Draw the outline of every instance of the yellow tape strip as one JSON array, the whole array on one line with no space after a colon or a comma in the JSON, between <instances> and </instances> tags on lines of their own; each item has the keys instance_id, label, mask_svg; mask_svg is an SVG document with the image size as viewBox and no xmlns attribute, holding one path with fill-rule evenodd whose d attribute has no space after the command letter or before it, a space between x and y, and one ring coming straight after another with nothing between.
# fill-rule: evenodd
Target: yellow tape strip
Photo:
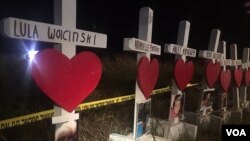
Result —
<instances>
[{"instance_id":1,"label":"yellow tape strip","mask_svg":"<svg viewBox=\"0 0 250 141\"><path fill-rule=\"evenodd\" d=\"M18 126L34 122L49 118L51 118L53 115L53 111L54 113L53 109L49 110L44 111L31 114L22 116L9 119L0 121L0 130L3 129L10 128L16 126Z\"/></svg>"},{"instance_id":2,"label":"yellow tape strip","mask_svg":"<svg viewBox=\"0 0 250 141\"><path fill-rule=\"evenodd\" d=\"M0 130L13 127L22 125L50 118L53 116L54 112L53 108L49 110L43 111L22 116L4 120L0 121ZM122 96L113 98L106 99L90 102L83 103L81 104L76 108L76 112L80 112L81 111L98 107L100 107L112 104L119 103L127 101L132 100L135 98L135 94L131 94L131 95ZM162 88L154 90L153 89L152 95L158 94L170 91L171 89L171 87L165 87L167 88ZM191 87L200 84L190 84L186 87Z\"/></svg>"},{"instance_id":3,"label":"yellow tape strip","mask_svg":"<svg viewBox=\"0 0 250 141\"><path fill-rule=\"evenodd\" d=\"M82 111L85 110L94 108L99 107L100 107L112 104L119 103L130 100L132 100L136 97L134 96L136 95L132 94L130 95L129 95L118 97L106 99L97 101L89 102L81 104L76 108L76 112Z\"/></svg>"}]
</instances>

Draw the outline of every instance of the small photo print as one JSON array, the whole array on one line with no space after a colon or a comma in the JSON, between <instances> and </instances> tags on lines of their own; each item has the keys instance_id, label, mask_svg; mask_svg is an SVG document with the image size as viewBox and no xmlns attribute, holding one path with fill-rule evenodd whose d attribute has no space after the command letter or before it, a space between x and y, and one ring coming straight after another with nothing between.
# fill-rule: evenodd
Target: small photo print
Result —
<instances>
[{"instance_id":1,"label":"small photo print","mask_svg":"<svg viewBox=\"0 0 250 141\"><path fill-rule=\"evenodd\" d=\"M151 100L148 101L143 103L138 103L137 105L138 109L138 113L137 128L137 137L139 137L148 132L149 129L145 127L149 124L149 120L151 113Z\"/></svg>"},{"instance_id":2,"label":"small photo print","mask_svg":"<svg viewBox=\"0 0 250 141\"><path fill-rule=\"evenodd\" d=\"M222 93L221 98L221 107L222 109L227 108L227 100L228 94L226 93Z\"/></svg>"},{"instance_id":3,"label":"small photo print","mask_svg":"<svg viewBox=\"0 0 250 141\"><path fill-rule=\"evenodd\" d=\"M181 118L183 114L184 110L185 99L185 95L183 92L182 94L178 94L174 95L171 96L171 103L169 115L169 120L174 119L178 117Z\"/></svg>"},{"instance_id":4,"label":"small photo print","mask_svg":"<svg viewBox=\"0 0 250 141\"><path fill-rule=\"evenodd\" d=\"M143 135L144 133L144 128L145 130L143 122L141 121L137 123L137 137L139 137Z\"/></svg>"},{"instance_id":5,"label":"small photo print","mask_svg":"<svg viewBox=\"0 0 250 141\"><path fill-rule=\"evenodd\" d=\"M55 141L78 141L77 132L77 121L71 121L64 123L56 130L55 135Z\"/></svg>"},{"instance_id":6,"label":"small photo print","mask_svg":"<svg viewBox=\"0 0 250 141\"><path fill-rule=\"evenodd\" d=\"M201 104L200 108L201 106L200 110L209 109L210 108L211 110L213 103L213 98L215 91L213 90L204 90L202 96Z\"/></svg>"}]
</instances>

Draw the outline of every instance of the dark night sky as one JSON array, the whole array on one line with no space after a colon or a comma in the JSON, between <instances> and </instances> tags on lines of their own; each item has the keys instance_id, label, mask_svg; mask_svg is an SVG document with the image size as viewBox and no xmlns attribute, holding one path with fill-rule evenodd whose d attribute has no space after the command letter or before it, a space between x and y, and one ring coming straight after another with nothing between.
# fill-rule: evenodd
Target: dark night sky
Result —
<instances>
[{"instance_id":1,"label":"dark night sky","mask_svg":"<svg viewBox=\"0 0 250 141\"><path fill-rule=\"evenodd\" d=\"M122 51L123 38L128 37L137 37L138 27L139 10L141 7L148 6L154 10L153 34L152 39L153 43L161 45L163 48L164 43L176 43L177 37L178 25L181 20L187 20L191 22L190 36L189 41L189 47L197 49L207 49L211 29L216 28L221 29L221 40L226 40L228 45L232 43L237 43L239 48L250 46L250 42L249 38L250 34L250 14L247 14L247 10L246 6L248 1L178 1L174 1L164 0L160 1L152 0L103 0L98 1L94 0L77 0L77 28L80 29L104 33L108 35L108 51ZM14 17L31 20L49 23L53 23L53 0L26 0L22 1L18 0L8 0L0 3L0 18L10 17ZM20 46L20 40L7 39L0 36L0 52L14 52L22 50ZM42 48L45 46L52 46L52 44L39 43L37 48ZM30 44L28 40L24 43Z\"/></svg>"}]
</instances>

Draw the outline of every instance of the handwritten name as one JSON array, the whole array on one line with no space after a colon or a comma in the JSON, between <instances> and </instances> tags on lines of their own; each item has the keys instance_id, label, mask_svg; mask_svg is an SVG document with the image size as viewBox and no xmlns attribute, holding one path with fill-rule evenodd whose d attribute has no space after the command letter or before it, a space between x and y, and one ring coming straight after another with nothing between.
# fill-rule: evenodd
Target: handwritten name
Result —
<instances>
[{"instance_id":1,"label":"handwritten name","mask_svg":"<svg viewBox=\"0 0 250 141\"><path fill-rule=\"evenodd\" d=\"M161 48L160 46L155 44L149 43L145 41L133 38L125 38L124 41L124 46L125 50L130 50L142 52L147 52L153 54L160 55L161 53Z\"/></svg>"},{"instance_id":2,"label":"handwritten name","mask_svg":"<svg viewBox=\"0 0 250 141\"><path fill-rule=\"evenodd\" d=\"M82 30L80 30L68 27L66 28L62 26L37 22L26 20L14 18L8 18L4 20L4 25L3 30L5 35L12 38L23 39L40 41L56 43L70 43L81 46L96 47L102 48L106 48L107 40L107 36L104 34L98 33Z\"/></svg>"}]
</instances>

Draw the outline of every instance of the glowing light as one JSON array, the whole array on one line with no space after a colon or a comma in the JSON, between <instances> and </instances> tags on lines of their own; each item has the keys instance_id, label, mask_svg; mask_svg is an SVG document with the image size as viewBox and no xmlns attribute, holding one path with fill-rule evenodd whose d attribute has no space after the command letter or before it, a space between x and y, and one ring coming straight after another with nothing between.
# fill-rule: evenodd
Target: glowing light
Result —
<instances>
[{"instance_id":1,"label":"glowing light","mask_svg":"<svg viewBox=\"0 0 250 141\"><path fill-rule=\"evenodd\" d=\"M28 57L30 61L32 61L37 53L39 52L34 50L29 50L31 51L28 51Z\"/></svg>"}]
</instances>

